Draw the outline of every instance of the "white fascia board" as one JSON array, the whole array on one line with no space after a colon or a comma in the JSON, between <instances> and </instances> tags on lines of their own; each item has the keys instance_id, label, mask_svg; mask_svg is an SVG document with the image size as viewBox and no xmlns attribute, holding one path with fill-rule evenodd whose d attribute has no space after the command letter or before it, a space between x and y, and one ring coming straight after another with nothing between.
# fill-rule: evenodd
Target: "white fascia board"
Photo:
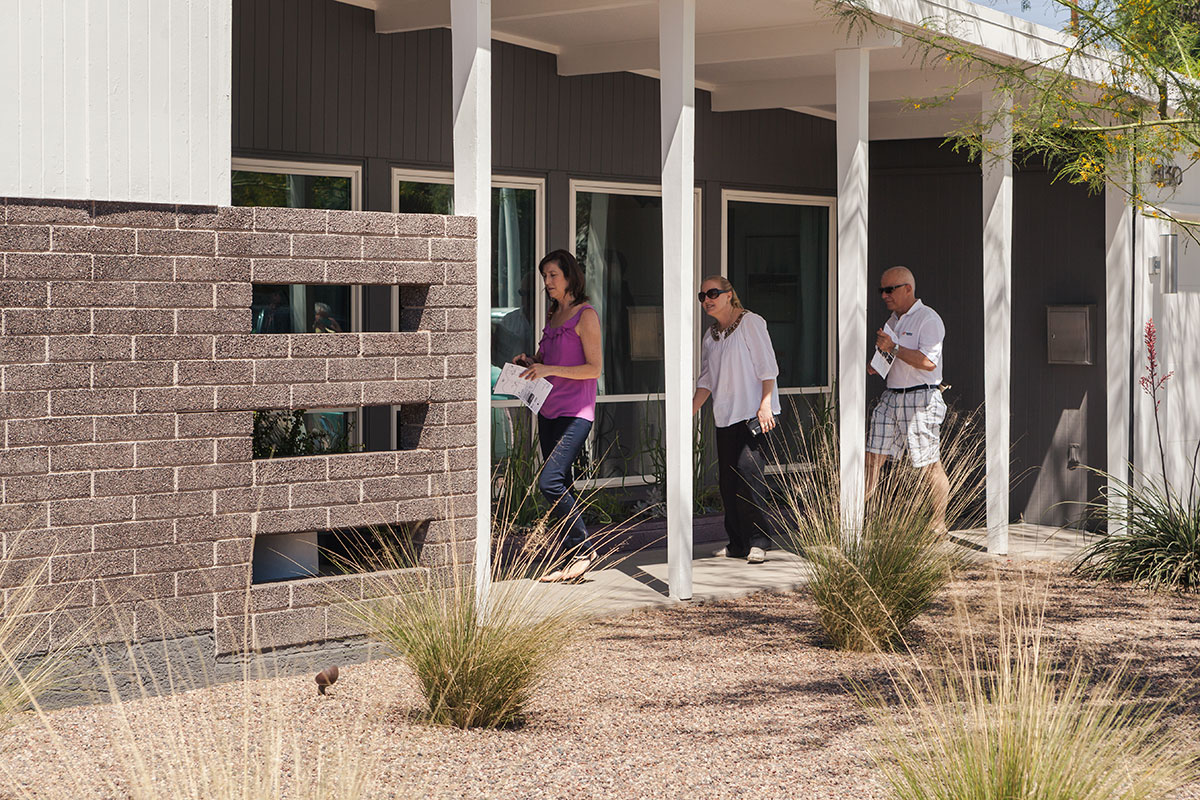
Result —
<instances>
[{"instance_id":1,"label":"white fascia board","mask_svg":"<svg viewBox=\"0 0 1200 800\"><path fill-rule=\"evenodd\" d=\"M696 66L773 59L829 53L834 45L845 38L845 33L834 23L825 22L812 24L700 34L696 36ZM639 39L561 48L558 61L559 75L577 75L615 72L658 71L658 39ZM903 39L899 34L880 30L866 32L858 46L863 49L889 48L903 46Z\"/></svg>"},{"instance_id":2,"label":"white fascia board","mask_svg":"<svg viewBox=\"0 0 1200 800\"><path fill-rule=\"evenodd\" d=\"M1087 82L1096 83L1110 78L1110 66L1117 53L1095 49L1072 53L1068 64L1063 62L1076 42L1071 35L964 0L862 0L865 7L884 21L903 27L926 28L932 23L941 24L941 32L996 56L1031 65L1040 64Z\"/></svg>"},{"instance_id":3,"label":"white fascia board","mask_svg":"<svg viewBox=\"0 0 1200 800\"><path fill-rule=\"evenodd\" d=\"M378 0L375 12L375 29L378 34L409 32L437 28L450 27L451 21L450 4L448 0Z\"/></svg>"},{"instance_id":4,"label":"white fascia board","mask_svg":"<svg viewBox=\"0 0 1200 800\"><path fill-rule=\"evenodd\" d=\"M927 110L902 108L893 110L872 109L870 120L870 137L872 141L899 140L946 137L952 132L977 119L979 112L970 109L979 109L982 98L979 94L959 96L954 104L941 108Z\"/></svg>"},{"instance_id":5,"label":"white fascia board","mask_svg":"<svg viewBox=\"0 0 1200 800\"><path fill-rule=\"evenodd\" d=\"M718 85L713 92L713 111L731 111L781 107L805 107L833 105L836 98L836 82L833 74ZM955 91L961 83L952 72L929 69L913 69L872 73L870 85L870 101L877 101L929 97Z\"/></svg>"},{"instance_id":6,"label":"white fascia board","mask_svg":"<svg viewBox=\"0 0 1200 800\"><path fill-rule=\"evenodd\" d=\"M450 27L450 5L448 0L340 0L376 10L376 33L396 33L446 27ZM657 0L573 0L568 5L561 0L495 0L492 4L492 24L525 20L565 16L588 12L618 10L656 4ZM500 38L494 29L492 38ZM547 49L544 45L537 49Z\"/></svg>"},{"instance_id":7,"label":"white fascia board","mask_svg":"<svg viewBox=\"0 0 1200 800\"><path fill-rule=\"evenodd\" d=\"M837 118L836 112L830 109L808 106L790 106L785 109L791 111L833 121Z\"/></svg>"}]
</instances>

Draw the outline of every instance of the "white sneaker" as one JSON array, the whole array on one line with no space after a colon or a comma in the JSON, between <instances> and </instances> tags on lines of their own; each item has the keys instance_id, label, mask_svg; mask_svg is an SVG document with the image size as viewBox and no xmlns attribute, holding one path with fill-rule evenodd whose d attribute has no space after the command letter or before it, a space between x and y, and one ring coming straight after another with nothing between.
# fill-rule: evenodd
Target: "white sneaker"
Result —
<instances>
[{"instance_id":1,"label":"white sneaker","mask_svg":"<svg viewBox=\"0 0 1200 800\"><path fill-rule=\"evenodd\" d=\"M760 564L765 562L766 557L764 549L759 547L752 547L749 552L747 559L748 563L755 564Z\"/></svg>"},{"instance_id":2,"label":"white sneaker","mask_svg":"<svg viewBox=\"0 0 1200 800\"><path fill-rule=\"evenodd\" d=\"M712 552L712 557L723 558L728 556L728 547L726 546Z\"/></svg>"}]
</instances>

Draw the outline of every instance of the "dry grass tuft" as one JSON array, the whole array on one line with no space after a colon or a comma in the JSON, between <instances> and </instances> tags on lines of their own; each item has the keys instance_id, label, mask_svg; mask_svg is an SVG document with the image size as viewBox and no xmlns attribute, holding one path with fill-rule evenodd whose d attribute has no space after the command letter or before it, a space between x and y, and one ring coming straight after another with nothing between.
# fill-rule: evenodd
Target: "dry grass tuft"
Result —
<instances>
[{"instance_id":1,"label":"dry grass tuft","mask_svg":"<svg viewBox=\"0 0 1200 800\"><path fill-rule=\"evenodd\" d=\"M821 624L831 643L839 649L858 651L889 649L899 642L905 628L949 582L953 570L961 563L961 551L933 528L934 508L924 474L904 464L885 466L876 490L867 503L865 523L862 532L843 531L840 502L840 462L836 435L831 424L817 428L803 440L803 458L812 466L806 471L786 474L776 526L811 563L810 589L819 608ZM943 428L942 459L951 488L947 519L951 525L972 525L979 512L982 484L982 440L972 415L949 421Z\"/></svg>"},{"instance_id":2,"label":"dry grass tuft","mask_svg":"<svg viewBox=\"0 0 1200 800\"><path fill-rule=\"evenodd\" d=\"M449 580L435 573L400 569L403 562L385 563L392 550L382 546L357 548L377 553L373 571L364 576L366 601L343 600L349 614L373 639L385 645L413 671L425 701L424 717L432 723L465 728L503 728L522 724L534 693L582 626L591 597L586 584L546 586L535 579L555 567L565 526L546 511L531 515L537 477L533 480L503 482L507 486L522 485L524 491L503 493L504 501L493 511L493 564L486 602L480 602L472 565L452 564ZM605 540L597 543L605 567L616 563L611 548L631 521L611 528ZM341 563L347 572L363 572L353 555ZM579 501L586 506L592 497L582 496Z\"/></svg>"},{"instance_id":3,"label":"dry grass tuft","mask_svg":"<svg viewBox=\"0 0 1200 800\"><path fill-rule=\"evenodd\" d=\"M866 709L883 734L877 762L897 797L903 800L1145 800L1163 797L1199 775L1194 754L1161 723L1168 701L1152 701L1134 687L1122 666L1100 679L1093 675L1080 655L1061 661L1047 643L1045 620L1046 593L1022 583L1015 590L995 580L999 633L986 638L972 630L970 616L959 608L960 638L939 667L916 667L911 671L894 671L888 692L860 690Z\"/></svg>"}]
</instances>

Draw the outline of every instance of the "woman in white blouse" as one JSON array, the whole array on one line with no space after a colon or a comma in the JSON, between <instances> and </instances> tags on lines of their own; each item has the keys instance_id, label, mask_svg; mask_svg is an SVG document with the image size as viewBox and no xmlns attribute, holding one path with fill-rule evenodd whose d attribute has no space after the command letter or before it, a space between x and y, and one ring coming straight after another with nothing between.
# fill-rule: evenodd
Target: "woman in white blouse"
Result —
<instances>
[{"instance_id":1,"label":"woman in white blouse","mask_svg":"<svg viewBox=\"0 0 1200 800\"><path fill-rule=\"evenodd\" d=\"M763 508L770 496L765 481L767 435L775 427L780 408L776 380L779 371L764 318L745 309L727 278L712 275L702 282L699 298L704 310L715 322L703 333L701 370L693 400L693 414L697 413L711 395L713 402L719 470L719 486L725 510L724 518L729 544L715 555L747 559L749 563L763 563L772 528Z\"/></svg>"}]
</instances>

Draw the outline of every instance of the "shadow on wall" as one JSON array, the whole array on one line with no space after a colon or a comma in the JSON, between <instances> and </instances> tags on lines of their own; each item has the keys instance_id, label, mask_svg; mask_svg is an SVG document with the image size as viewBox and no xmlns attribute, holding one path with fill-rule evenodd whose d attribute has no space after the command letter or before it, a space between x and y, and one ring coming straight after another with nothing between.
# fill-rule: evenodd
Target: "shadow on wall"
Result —
<instances>
[{"instance_id":1,"label":"shadow on wall","mask_svg":"<svg viewBox=\"0 0 1200 800\"><path fill-rule=\"evenodd\" d=\"M1023 512L1024 521L1045 525L1071 525L1077 522L1085 511L1082 504L1092 500L1088 495L1088 472L1084 469L1071 469L1069 465L1072 454L1082 464L1092 464L1087 446L1088 397L1086 392L1079 407L1064 409L1061 413L1052 438L1047 447L1040 466L1028 476L1014 476L1014 481L1033 480L1033 487Z\"/></svg>"},{"instance_id":2,"label":"shadow on wall","mask_svg":"<svg viewBox=\"0 0 1200 800\"><path fill-rule=\"evenodd\" d=\"M1200 349L1189 345L1193 332L1200 328L1200 264L1196 274L1189 277L1185 286L1185 275L1181 272L1178 294L1164 296L1166 315L1159 328L1159 348L1165 370L1175 372L1166 386L1167 398L1164 404L1165 414L1161 420L1164 445L1172 485L1185 490L1192 479L1193 460L1200 437L1200 414L1195 409L1195 399L1200 397Z\"/></svg>"}]
</instances>

